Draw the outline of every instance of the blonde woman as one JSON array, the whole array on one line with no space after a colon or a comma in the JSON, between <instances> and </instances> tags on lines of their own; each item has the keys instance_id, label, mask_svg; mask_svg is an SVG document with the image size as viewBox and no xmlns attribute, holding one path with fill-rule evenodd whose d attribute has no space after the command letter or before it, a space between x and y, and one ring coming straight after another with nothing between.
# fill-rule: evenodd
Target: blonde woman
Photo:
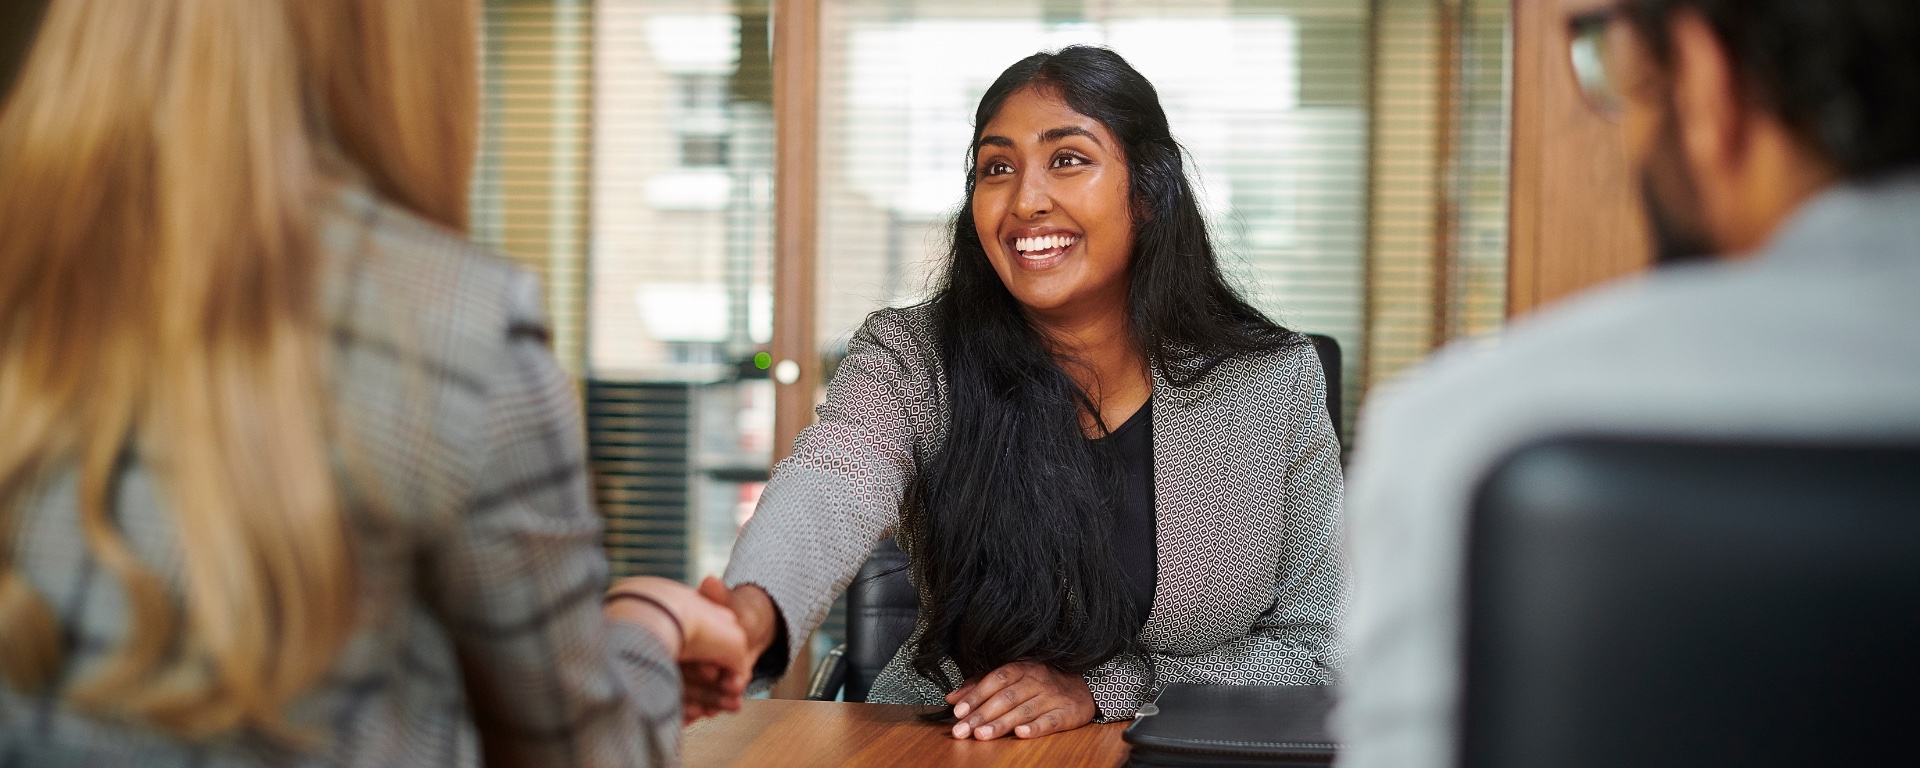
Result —
<instances>
[{"instance_id":1,"label":"blonde woman","mask_svg":"<svg viewBox=\"0 0 1920 768\"><path fill-rule=\"evenodd\" d=\"M472 0L53 0L0 121L0 765L636 765L673 763L681 719L736 705L747 671L744 637L732 614L663 579L608 583L598 519L590 505L576 393L547 350L534 280L462 239L476 88ZM681 668L701 675L706 698L682 707Z\"/></svg>"}]
</instances>

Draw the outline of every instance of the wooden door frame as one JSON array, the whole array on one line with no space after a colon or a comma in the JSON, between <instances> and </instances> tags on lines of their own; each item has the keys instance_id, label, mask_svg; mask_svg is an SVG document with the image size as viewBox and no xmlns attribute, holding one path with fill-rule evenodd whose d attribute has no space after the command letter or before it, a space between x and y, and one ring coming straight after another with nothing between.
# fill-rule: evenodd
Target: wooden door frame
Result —
<instances>
[{"instance_id":1,"label":"wooden door frame","mask_svg":"<svg viewBox=\"0 0 1920 768\"><path fill-rule=\"evenodd\" d=\"M771 356L775 363L775 426L772 450L775 464L788 456L798 433L813 423L815 401L821 385L821 357L816 346L819 94L820 58L820 0L775 0L773 7L773 77L775 133L774 312ZM802 647L792 667L774 690L777 698L804 698L811 658L805 651L810 637L788 638ZM787 382L778 376L790 365L797 366L797 378Z\"/></svg>"},{"instance_id":2,"label":"wooden door frame","mask_svg":"<svg viewBox=\"0 0 1920 768\"><path fill-rule=\"evenodd\" d=\"M1645 270L1651 263L1651 245L1637 195L1638 182L1628 167L1618 133L1607 118L1587 104L1575 81L1567 52L1566 20L1571 13L1604 5L1609 0L1513 0L1513 41L1508 313L1513 318L1590 287Z\"/></svg>"}]
</instances>

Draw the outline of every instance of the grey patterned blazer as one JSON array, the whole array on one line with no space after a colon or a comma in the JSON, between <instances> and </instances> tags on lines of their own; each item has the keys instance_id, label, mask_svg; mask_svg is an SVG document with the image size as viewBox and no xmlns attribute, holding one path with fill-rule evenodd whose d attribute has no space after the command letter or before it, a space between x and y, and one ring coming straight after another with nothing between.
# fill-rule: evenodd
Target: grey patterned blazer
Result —
<instances>
[{"instance_id":1,"label":"grey patterned blazer","mask_svg":"<svg viewBox=\"0 0 1920 768\"><path fill-rule=\"evenodd\" d=\"M1129 718L1166 683L1311 684L1331 682L1341 663L1333 629L1346 599L1338 538L1342 484L1339 449L1325 406L1323 374L1311 345L1299 344L1270 355L1228 360L1190 386L1176 386L1156 375L1152 397L1158 561L1154 603L1138 640L1145 653L1119 657L1086 675L1103 721ZM902 506L922 462L935 454L946 431L945 385L929 309L922 307L875 312L853 338L817 412L819 422L799 435L792 456L778 464L735 548L726 577L727 584L756 583L768 591L785 615L791 653L796 655L875 544L900 525ZM911 638L875 681L869 701L938 705L947 692L910 668Z\"/></svg>"},{"instance_id":2,"label":"grey patterned blazer","mask_svg":"<svg viewBox=\"0 0 1920 768\"><path fill-rule=\"evenodd\" d=\"M386 497L389 517L355 504L353 519L362 620L327 680L289 714L322 736L318 750L296 753L244 734L198 744L182 744L142 727L90 717L62 706L59 693L93 668L128 631L121 587L90 555L76 521L72 472L53 478L24 508L14 562L54 609L69 643L66 666L46 693L27 694L0 683L0 768L66 766L466 766L487 765L624 766L672 764L680 727L679 674L664 646L645 629L602 620L600 598L608 582L599 518L590 501L577 389L548 351L537 283L531 276L449 233L350 188L322 216L322 236L330 264L335 412L353 444L341 447L342 461L367 470ZM139 456L129 456L111 511L135 551L177 588L180 562L164 500Z\"/></svg>"}]
</instances>

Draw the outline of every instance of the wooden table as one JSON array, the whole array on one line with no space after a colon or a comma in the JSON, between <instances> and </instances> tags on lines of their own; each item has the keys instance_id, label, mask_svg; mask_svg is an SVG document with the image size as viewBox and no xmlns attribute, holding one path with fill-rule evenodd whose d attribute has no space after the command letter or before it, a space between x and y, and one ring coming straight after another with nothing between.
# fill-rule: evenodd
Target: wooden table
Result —
<instances>
[{"instance_id":1,"label":"wooden table","mask_svg":"<svg viewBox=\"0 0 1920 768\"><path fill-rule=\"evenodd\" d=\"M1011 767L1015 766L1119 768L1129 755L1121 734L1127 723L1093 725L1032 740L1005 738L985 742L953 739L947 727L918 718L931 707L765 699L745 701L742 711L706 720L689 727L683 736L682 753L686 768L817 766Z\"/></svg>"}]
</instances>

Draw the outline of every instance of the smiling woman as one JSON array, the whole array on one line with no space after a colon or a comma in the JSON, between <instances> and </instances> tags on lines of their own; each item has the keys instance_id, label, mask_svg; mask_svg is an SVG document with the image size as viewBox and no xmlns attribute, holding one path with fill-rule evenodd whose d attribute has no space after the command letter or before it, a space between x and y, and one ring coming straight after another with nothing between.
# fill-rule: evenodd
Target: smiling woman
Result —
<instances>
[{"instance_id":1,"label":"smiling woman","mask_svg":"<svg viewBox=\"0 0 1920 768\"><path fill-rule=\"evenodd\" d=\"M1029 85L1010 95L976 142L975 186L971 212L985 250L1004 285L1029 310L1057 318L1124 308L1133 229L1129 201L1129 174L1124 150L1106 126L1068 106L1053 89Z\"/></svg>"},{"instance_id":2,"label":"smiling woman","mask_svg":"<svg viewBox=\"0 0 1920 768\"><path fill-rule=\"evenodd\" d=\"M1331 626L1343 597L1335 534L1340 494L1339 449L1327 414L1321 370L1310 345L1250 307L1224 280L1183 162L1153 86L1118 55L1102 48L1071 47L1016 62L987 90L976 113L966 208L955 217L945 275L934 298L918 307L875 313L851 342L814 427L800 434L792 457L778 466L735 550L727 581L756 642L806 636L878 538L894 529L920 593L919 627L875 683L867 700L954 705L957 738L1033 737L1099 720L1130 718L1165 682L1323 684L1338 664Z\"/></svg>"},{"instance_id":3,"label":"smiling woman","mask_svg":"<svg viewBox=\"0 0 1920 768\"><path fill-rule=\"evenodd\" d=\"M1071 108L1053 87L1032 83L1008 95L977 140L971 215L976 239L1007 293L1011 294L1055 351L1078 362L1076 382L1099 408L1084 411L1085 429L1094 436L1109 426L1117 426L1144 403L1150 388L1144 359L1130 337L1126 312L1134 237L1129 171L1123 145L1102 123Z\"/></svg>"}]
</instances>

